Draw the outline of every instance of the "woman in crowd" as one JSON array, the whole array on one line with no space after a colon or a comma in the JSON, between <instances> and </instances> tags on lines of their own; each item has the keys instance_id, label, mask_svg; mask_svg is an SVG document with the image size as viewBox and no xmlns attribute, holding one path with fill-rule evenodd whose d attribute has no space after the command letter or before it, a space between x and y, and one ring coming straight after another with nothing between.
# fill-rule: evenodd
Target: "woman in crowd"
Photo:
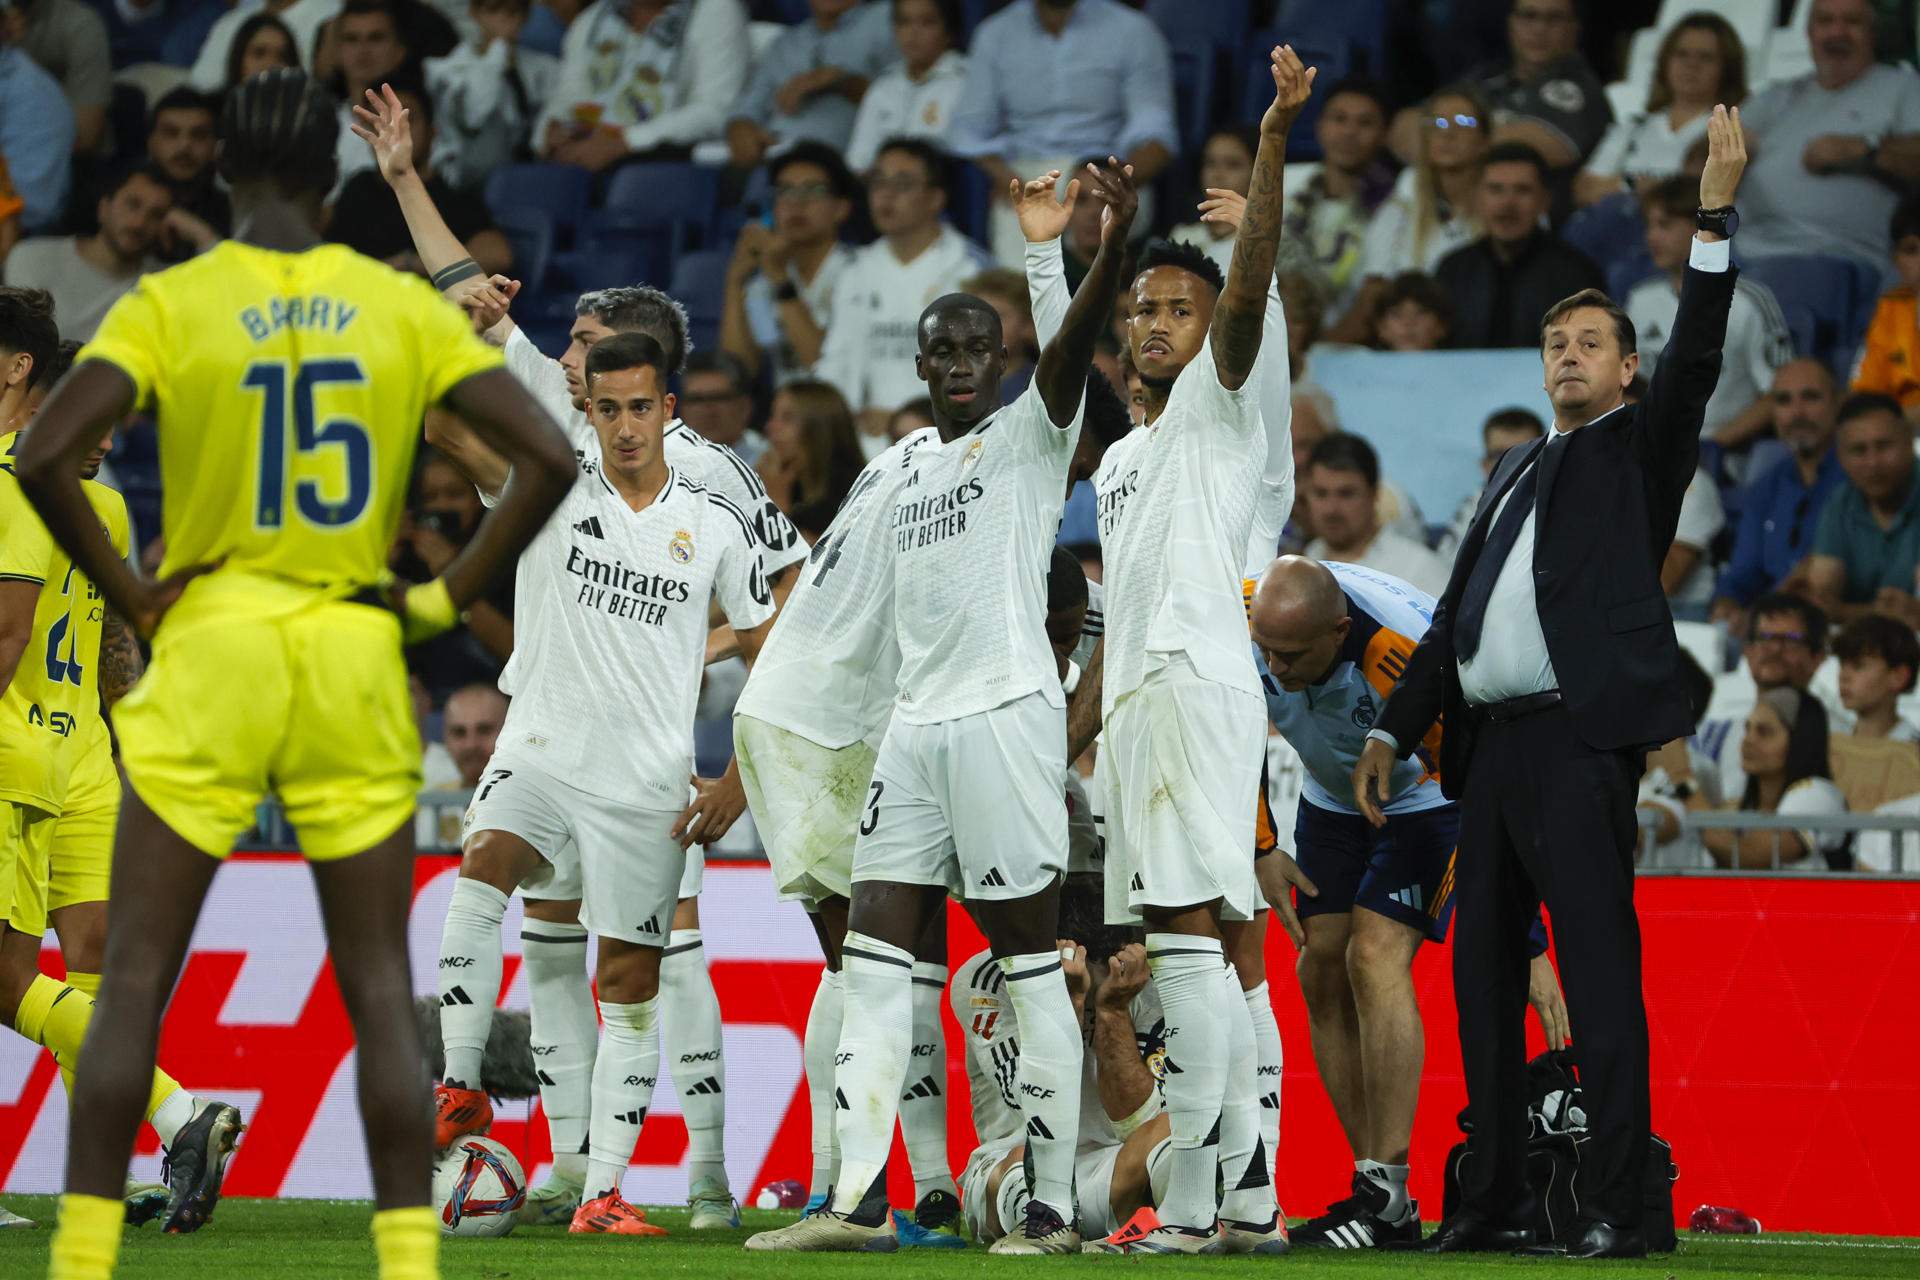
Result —
<instances>
[{"instance_id":1,"label":"woman in crowd","mask_svg":"<svg viewBox=\"0 0 1920 1280\"><path fill-rule=\"evenodd\" d=\"M236 31L228 49L224 88L229 89L256 74L270 69L300 66L296 42L290 29L276 14L261 11L246 19Z\"/></svg>"},{"instance_id":2,"label":"woman in crowd","mask_svg":"<svg viewBox=\"0 0 1920 1280\"><path fill-rule=\"evenodd\" d=\"M1244 197L1250 184L1257 139L1252 128L1235 126L1215 130L1205 142L1198 176L1202 200L1223 189ZM1228 268L1238 228L1237 221L1201 219L1176 226L1168 234L1174 242L1190 244L1203 250L1226 272Z\"/></svg>"},{"instance_id":3,"label":"woman in crowd","mask_svg":"<svg viewBox=\"0 0 1920 1280\"><path fill-rule=\"evenodd\" d=\"M797 528L811 541L817 538L830 522L866 463L849 407L839 391L822 381L798 380L782 386L774 396L765 431L769 446L758 467L770 499L787 513Z\"/></svg>"},{"instance_id":4,"label":"woman in crowd","mask_svg":"<svg viewBox=\"0 0 1920 1280\"><path fill-rule=\"evenodd\" d=\"M1741 747L1741 766L1747 779L1739 811L1801 816L1845 813L1845 799L1830 777L1828 719L1817 697L1788 685L1761 690L1747 719ZM1803 831L1710 829L1702 832L1702 842L1716 865L1732 869L1822 865L1844 868L1848 862L1846 833Z\"/></svg>"},{"instance_id":5,"label":"woman in crowd","mask_svg":"<svg viewBox=\"0 0 1920 1280\"><path fill-rule=\"evenodd\" d=\"M1727 21L1715 13L1699 12L1688 14L1666 33L1657 53L1656 70L1644 110L1614 122L1575 181L1575 202L1583 207L1621 190L1681 174L1688 149L1703 139L1714 104L1740 105L1747 96L1745 54L1741 40Z\"/></svg>"}]
</instances>

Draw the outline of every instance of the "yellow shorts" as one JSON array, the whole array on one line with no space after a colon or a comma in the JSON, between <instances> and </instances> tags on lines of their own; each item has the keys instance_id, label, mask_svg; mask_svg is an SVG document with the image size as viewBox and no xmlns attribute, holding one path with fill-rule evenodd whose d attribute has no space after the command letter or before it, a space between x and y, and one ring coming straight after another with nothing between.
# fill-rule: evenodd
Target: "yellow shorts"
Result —
<instances>
[{"instance_id":1,"label":"yellow shorts","mask_svg":"<svg viewBox=\"0 0 1920 1280\"><path fill-rule=\"evenodd\" d=\"M256 820L256 808L269 792L277 794L308 858L324 862L363 852L410 821L421 785L421 750L403 661L399 618L378 607L322 598L261 617L247 609L245 589L201 590L227 575L217 574L196 584L165 619L155 638L151 667L115 710L122 762L133 790L172 830L209 855L223 858Z\"/></svg>"},{"instance_id":2,"label":"yellow shorts","mask_svg":"<svg viewBox=\"0 0 1920 1280\"><path fill-rule=\"evenodd\" d=\"M48 860L57 820L54 814L31 805L0 799L0 920L23 933L41 936L46 929Z\"/></svg>"},{"instance_id":3,"label":"yellow shorts","mask_svg":"<svg viewBox=\"0 0 1920 1280\"><path fill-rule=\"evenodd\" d=\"M47 906L52 913L71 905L107 900L113 847L121 799L121 782L107 741L103 733L100 742L73 766L66 803L55 827L50 855Z\"/></svg>"}]
</instances>

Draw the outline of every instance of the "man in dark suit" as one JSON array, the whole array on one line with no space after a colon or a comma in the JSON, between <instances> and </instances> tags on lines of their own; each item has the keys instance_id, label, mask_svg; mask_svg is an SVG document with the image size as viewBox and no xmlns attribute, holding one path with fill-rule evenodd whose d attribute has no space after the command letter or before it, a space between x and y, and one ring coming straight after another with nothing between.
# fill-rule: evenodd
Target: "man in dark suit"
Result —
<instances>
[{"instance_id":1,"label":"man in dark suit","mask_svg":"<svg viewBox=\"0 0 1920 1280\"><path fill-rule=\"evenodd\" d=\"M1623 403L1638 364L1631 321L1601 292L1584 290L1549 309L1541 325L1545 382L1556 420L1546 438L1509 450L1491 476L1430 627L1382 711L1353 776L1357 805L1377 826L1390 769L1443 717L1442 788L1462 801L1454 972L1475 1159L1463 1180L1461 1206L1425 1246L1438 1252L1526 1247L1585 1258L1644 1255L1642 1221L1650 1116L1648 1045L1633 890L1634 798L1646 750L1692 731L1673 627L1658 575L1697 463L1705 404L1716 386L1735 275L1729 264L1733 198L1746 158L1736 112L1714 109L1699 224L1671 341L1643 402ZM1541 900L1550 910L1590 1127L1575 1185L1582 1217L1559 1242L1535 1242L1524 1158L1527 1135L1524 1036L1530 915Z\"/></svg>"}]
</instances>

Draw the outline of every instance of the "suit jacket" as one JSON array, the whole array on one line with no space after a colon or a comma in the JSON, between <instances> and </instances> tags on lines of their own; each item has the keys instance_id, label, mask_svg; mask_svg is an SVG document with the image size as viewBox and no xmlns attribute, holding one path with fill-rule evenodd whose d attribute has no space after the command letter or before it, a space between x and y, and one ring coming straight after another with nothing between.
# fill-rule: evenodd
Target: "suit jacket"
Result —
<instances>
[{"instance_id":1,"label":"suit jacket","mask_svg":"<svg viewBox=\"0 0 1920 1280\"><path fill-rule=\"evenodd\" d=\"M1693 724L1679 675L1678 645L1658 571L1675 535L1682 498L1697 468L1705 406L1717 383L1736 271L1701 272L1689 267L1685 273L1673 334L1644 398L1577 430L1542 456L1536 508L1534 582L1541 626L1574 732L1596 751L1652 746L1690 733ZM1445 717L1441 765L1443 790L1458 798L1476 734L1460 693L1451 624L1499 503L1520 472L1549 443L1544 439L1508 450L1488 481L1429 628L1375 725L1394 737L1403 758L1423 740L1437 717ZM1503 620L1489 615L1485 625L1489 631Z\"/></svg>"}]
</instances>

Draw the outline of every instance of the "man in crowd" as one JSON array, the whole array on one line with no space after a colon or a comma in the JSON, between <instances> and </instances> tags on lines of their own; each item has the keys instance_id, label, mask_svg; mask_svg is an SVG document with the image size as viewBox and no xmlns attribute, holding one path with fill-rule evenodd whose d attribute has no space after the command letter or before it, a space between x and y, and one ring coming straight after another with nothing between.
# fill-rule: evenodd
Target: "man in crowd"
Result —
<instances>
[{"instance_id":1,"label":"man in crowd","mask_svg":"<svg viewBox=\"0 0 1920 1280\"><path fill-rule=\"evenodd\" d=\"M833 314L833 294L838 281L856 254L838 238L860 195L860 186L834 148L813 141L793 145L769 165L772 226L751 222L737 236L726 276L720 345L755 376L770 362L772 383L803 375L820 357Z\"/></svg>"},{"instance_id":2,"label":"man in crowd","mask_svg":"<svg viewBox=\"0 0 1920 1280\"><path fill-rule=\"evenodd\" d=\"M753 425L756 419L753 380L739 360L727 351L696 351L686 363L678 405L683 421L706 440L730 448L752 467L768 447L766 437Z\"/></svg>"},{"instance_id":3,"label":"man in crowd","mask_svg":"<svg viewBox=\"0 0 1920 1280\"><path fill-rule=\"evenodd\" d=\"M1393 191L1394 171L1384 146L1391 110L1385 87L1373 80L1350 78L1329 88L1314 130L1324 156L1319 163L1299 166L1307 173L1301 181L1289 181L1281 260L1282 268L1311 266L1338 295L1352 283L1366 229L1374 212Z\"/></svg>"},{"instance_id":4,"label":"man in crowd","mask_svg":"<svg viewBox=\"0 0 1920 1280\"><path fill-rule=\"evenodd\" d=\"M1481 464L1484 477L1490 477L1494 468L1507 450L1526 444L1544 434L1545 428L1537 414L1522 407L1510 407L1492 413L1482 426L1483 453ZM1433 550L1437 556L1450 562L1469 530L1478 502L1478 495L1470 493L1464 497L1451 522Z\"/></svg>"},{"instance_id":5,"label":"man in crowd","mask_svg":"<svg viewBox=\"0 0 1920 1280\"><path fill-rule=\"evenodd\" d=\"M1380 480L1377 454L1362 437L1340 434L1327 437L1314 447L1306 474L1307 503L1317 536L1305 552L1315 560L1331 560L1363 565L1412 584L1430 595L1445 587L1449 566L1421 543L1393 529L1380 525L1377 508Z\"/></svg>"},{"instance_id":6,"label":"man in crowd","mask_svg":"<svg viewBox=\"0 0 1920 1280\"><path fill-rule=\"evenodd\" d=\"M1920 627L1920 582L1920 487L1915 484L1914 428L1891 397L1872 392L1854 394L1842 403L1837 413L1837 452L1848 483L1836 491L1821 512L1807 568L1808 591L1832 618L1844 624L1867 613L1883 613L1911 626Z\"/></svg>"},{"instance_id":7,"label":"man in crowd","mask_svg":"<svg viewBox=\"0 0 1920 1280\"><path fill-rule=\"evenodd\" d=\"M976 28L969 52L968 76L954 120L952 150L977 162L987 172L993 207L990 242L995 258L1004 266L1021 266L1024 248L1017 220L1005 196L1015 175L1068 169L1080 156L1116 154L1132 167L1142 194L1142 222L1152 219L1146 194L1178 150L1171 63L1165 38L1152 20L1117 0L1017 0Z\"/></svg>"},{"instance_id":8,"label":"man in crowd","mask_svg":"<svg viewBox=\"0 0 1920 1280\"><path fill-rule=\"evenodd\" d=\"M109 183L97 206L99 230L91 236L33 238L19 243L5 261L4 271L7 284L48 290L53 296L62 337L84 341L90 339L111 305L132 288L141 275L162 265L152 256L173 198L164 174L150 165L124 169L116 180Z\"/></svg>"},{"instance_id":9,"label":"man in crowd","mask_svg":"<svg viewBox=\"0 0 1920 1280\"><path fill-rule=\"evenodd\" d=\"M859 0L809 0L809 19L787 27L761 57L733 109L726 133L732 164L741 171L757 168L771 146L782 142L815 141L837 151L845 148L852 134L858 104L870 83L897 59L887 4L861 4Z\"/></svg>"},{"instance_id":10,"label":"man in crowd","mask_svg":"<svg viewBox=\"0 0 1920 1280\"><path fill-rule=\"evenodd\" d=\"M1816 252L1844 253L1884 268L1889 256L1889 225L1902 187L1920 177L1920 82L1900 68L1876 64L1874 45L1875 5L1869 0L1814 0L1808 11L1808 36L1814 70L1806 76L1770 87L1753 97L1742 113L1753 142L1754 164L1748 187L1743 251L1754 256Z\"/></svg>"},{"instance_id":11,"label":"man in crowd","mask_svg":"<svg viewBox=\"0 0 1920 1280\"><path fill-rule=\"evenodd\" d=\"M338 196L354 175L373 166L371 154L352 133L352 108L366 106L366 92L400 71L415 56L406 44L395 0L346 0L330 29L337 67L334 87L339 94L341 119L337 153L338 178L332 195ZM419 84L417 65L406 79Z\"/></svg>"},{"instance_id":12,"label":"man in crowd","mask_svg":"<svg viewBox=\"0 0 1920 1280\"><path fill-rule=\"evenodd\" d=\"M80 0L15 0L10 11L0 11L0 24L19 23L19 42L30 57L59 81L75 120L74 153L87 156L108 149L107 116L112 94L112 67L105 24L92 7Z\"/></svg>"},{"instance_id":13,"label":"man in crowd","mask_svg":"<svg viewBox=\"0 0 1920 1280\"><path fill-rule=\"evenodd\" d=\"M471 684L456 691L448 698L443 711L442 740L460 773L460 787L471 789L478 786L488 760L492 755L509 707L509 699L493 684Z\"/></svg>"},{"instance_id":14,"label":"man in crowd","mask_svg":"<svg viewBox=\"0 0 1920 1280\"><path fill-rule=\"evenodd\" d=\"M864 438L884 443L888 416L901 405L924 394L915 370L919 316L934 299L952 292L984 264L980 248L941 219L948 200L946 165L940 154L923 141L897 140L883 146L868 177L869 207L879 240L857 251L834 285L831 307L832 319L814 373L840 390L855 413Z\"/></svg>"},{"instance_id":15,"label":"man in crowd","mask_svg":"<svg viewBox=\"0 0 1920 1280\"><path fill-rule=\"evenodd\" d=\"M1811 551L1824 506L1845 475L1833 445L1840 390L1829 367L1813 357L1799 357L1781 366L1774 374L1768 400L1772 430L1791 452L1748 485L1729 563L1720 578L1712 612L1714 619L1729 621L1735 634L1745 631L1745 609L1757 598L1796 577Z\"/></svg>"},{"instance_id":16,"label":"man in crowd","mask_svg":"<svg viewBox=\"0 0 1920 1280\"><path fill-rule=\"evenodd\" d=\"M182 85L162 96L151 109L146 158L166 177L174 197L162 233L160 258L169 263L180 262L216 242L230 231L231 211L229 199L216 180L215 162L219 99Z\"/></svg>"},{"instance_id":17,"label":"man in crowd","mask_svg":"<svg viewBox=\"0 0 1920 1280\"><path fill-rule=\"evenodd\" d=\"M1487 154L1476 195L1479 216L1487 234L1443 258L1435 270L1435 278L1454 304L1453 345L1465 348L1533 347L1538 341L1539 317L1558 300L1588 288L1604 288L1604 277L1592 261L1541 224L1551 202L1548 167L1539 152L1526 143L1511 142L1495 145Z\"/></svg>"},{"instance_id":18,"label":"man in crowd","mask_svg":"<svg viewBox=\"0 0 1920 1280\"><path fill-rule=\"evenodd\" d=\"M74 115L57 82L19 45L20 19L18 10L0 10L0 159L21 202L20 229L28 235L54 228L65 208L71 181L75 128Z\"/></svg>"},{"instance_id":19,"label":"man in crowd","mask_svg":"<svg viewBox=\"0 0 1920 1280\"><path fill-rule=\"evenodd\" d=\"M1513 0L1507 19L1509 59L1469 74L1494 103L1494 142L1523 142L1540 156L1552 174L1555 191L1560 190L1599 141L1613 117L1599 79L1579 49L1580 17L1575 0Z\"/></svg>"}]
</instances>

